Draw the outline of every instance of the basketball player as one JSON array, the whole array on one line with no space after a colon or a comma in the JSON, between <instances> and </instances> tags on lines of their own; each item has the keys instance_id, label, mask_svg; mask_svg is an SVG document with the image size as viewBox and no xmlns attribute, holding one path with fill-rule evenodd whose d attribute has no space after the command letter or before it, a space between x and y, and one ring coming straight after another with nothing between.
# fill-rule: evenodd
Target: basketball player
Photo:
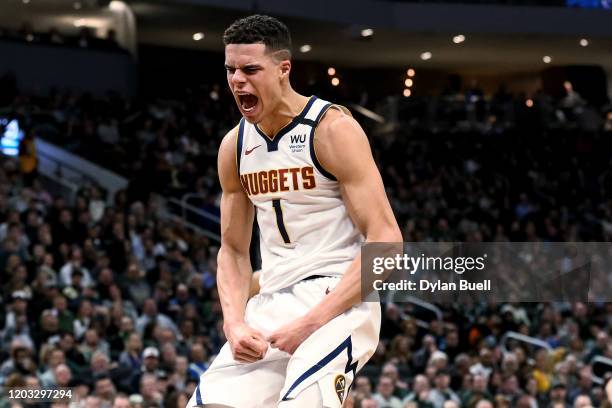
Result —
<instances>
[{"instance_id":1,"label":"basketball player","mask_svg":"<svg viewBox=\"0 0 612 408\"><path fill-rule=\"evenodd\" d=\"M356 373L372 355L377 345L380 326L380 305L374 302L360 303L360 246L364 241L401 242L401 235L388 201L365 134L346 109L317 98L300 95L292 89L289 78L292 64L290 35L285 25L270 16L255 15L234 22L224 33L225 61L228 83L243 117L238 126L227 134L221 143L218 159L219 175L222 188L221 211L222 242L218 257L218 288L224 316L224 331L228 340L210 367L202 376L188 406L251 408L258 407L309 408L342 406ZM262 262L259 293L249 299L251 272L249 248L255 210L261 234L260 243Z\"/></svg>"}]
</instances>

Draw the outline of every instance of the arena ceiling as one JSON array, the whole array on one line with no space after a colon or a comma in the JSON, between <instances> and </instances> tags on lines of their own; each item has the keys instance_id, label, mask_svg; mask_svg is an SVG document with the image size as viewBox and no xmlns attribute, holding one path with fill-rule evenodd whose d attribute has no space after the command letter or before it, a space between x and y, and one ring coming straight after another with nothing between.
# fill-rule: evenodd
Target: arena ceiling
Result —
<instances>
[{"instance_id":1,"label":"arena ceiling","mask_svg":"<svg viewBox=\"0 0 612 408\"><path fill-rule=\"evenodd\" d=\"M502 34L459 32L447 33L420 32L372 27L374 34L368 38L362 38L359 32L367 26L307 20L301 18L283 17L292 31L296 59L320 61L331 65L367 67L372 66L386 66L442 69L477 74L532 72L556 65L601 65L612 72L612 38L586 36L588 46L580 47L581 36L530 34ZM245 14L238 11L194 4L188 1L132 0L130 4L137 18L139 43L203 50L222 51L221 39L224 28L234 20ZM98 7L95 0L3 0L0 10L0 26L15 26L24 21L33 21L35 26L43 27L54 26L66 30L73 29L75 20L95 22L110 18L108 7ZM460 34L465 36L465 41L455 45L453 37ZM298 48L306 43L312 48L308 53L301 53ZM422 60L421 56L425 51L433 54L430 60ZM193 38L194 33L204 33L203 38L197 42ZM548 66L543 60L546 55L552 58ZM77 1L81 7L77 10L75 6Z\"/></svg>"}]
</instances>

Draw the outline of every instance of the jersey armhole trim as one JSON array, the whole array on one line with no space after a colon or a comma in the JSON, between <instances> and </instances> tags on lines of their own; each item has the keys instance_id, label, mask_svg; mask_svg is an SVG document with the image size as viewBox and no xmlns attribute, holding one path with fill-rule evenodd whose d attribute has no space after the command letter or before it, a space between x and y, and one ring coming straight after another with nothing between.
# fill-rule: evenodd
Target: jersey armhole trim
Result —
<instances>
[{"instance_id":1,"label":"jersey armhole trim","mask_svg":"<svg viewBox=\"0 0 612 408\"><path fill-rule=\"evenodd\" d=\"M236 166L238 177L240 177L240 164L242 152L243 143L244 129L244 119L243 117L240 121L236 141Z\"/></svg>"},{"instance_id":2,"label":"jersey armhole trim","mask_svg":"<svg viewBox=\"0 0 612 408\"><path fill-rule=\"evenodd\" d=\"M323 116L333 104L329 103L324 105L317 117L314 124L311 129L310 136L310 153L313 163L319 172L327 178L333 181L337 181L336 177L325 169L323 167L318 159L316 155L315 145L314 145L317 126L318 126L320 121Z\"/></svg>"},{"instance_id":3,"label":"jersey armhole trim","mask_svg":"<svg viewBox=\"0 0 612 408\"><path fill-rule=\"evenodd\" d=\"M333 104L332 107L337 109L343 113L351 117L353 117L353 116L349 109L343 105L337 104Z\"/></svg>"}]
</instances>

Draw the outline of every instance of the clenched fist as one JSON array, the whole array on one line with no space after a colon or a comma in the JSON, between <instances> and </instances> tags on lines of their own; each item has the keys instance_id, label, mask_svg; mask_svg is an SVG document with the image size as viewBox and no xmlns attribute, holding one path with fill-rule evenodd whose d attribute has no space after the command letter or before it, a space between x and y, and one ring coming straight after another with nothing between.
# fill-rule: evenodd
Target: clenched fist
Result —
<instances>
[{"instance_id":1,"label":"clenched fist","mask_svg":"<svg viewBox=\"0 0 612 408\"><path fill-rule=\"evenodd\" d=\"M227 339L228 339L234 359L240 362L247 363L251 363L262 359L266 352L268 347L268 344L263 335L256 330L250 327L245 323L239 323L223 327L224 331Z\"/></svg>"}]
</instances>

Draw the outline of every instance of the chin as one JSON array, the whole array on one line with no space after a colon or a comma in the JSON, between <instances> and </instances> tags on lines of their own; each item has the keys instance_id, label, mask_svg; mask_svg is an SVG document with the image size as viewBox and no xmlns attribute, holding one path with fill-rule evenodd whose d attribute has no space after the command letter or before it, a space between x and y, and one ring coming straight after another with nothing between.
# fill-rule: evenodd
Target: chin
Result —
<instances>
[{"instance_id":1,"label":"chin","mask_svg":"<svg viewBox=\"0 0 612 408\"><path fill-rule=\"evenodd\" d=\"M257 124L261 122L265 116L263 110L258 111L260 112L254 112L254 114L250 114L243 112L241 112L244 119L248 122L252 124Z\"/></svg>"}]
</instances>

